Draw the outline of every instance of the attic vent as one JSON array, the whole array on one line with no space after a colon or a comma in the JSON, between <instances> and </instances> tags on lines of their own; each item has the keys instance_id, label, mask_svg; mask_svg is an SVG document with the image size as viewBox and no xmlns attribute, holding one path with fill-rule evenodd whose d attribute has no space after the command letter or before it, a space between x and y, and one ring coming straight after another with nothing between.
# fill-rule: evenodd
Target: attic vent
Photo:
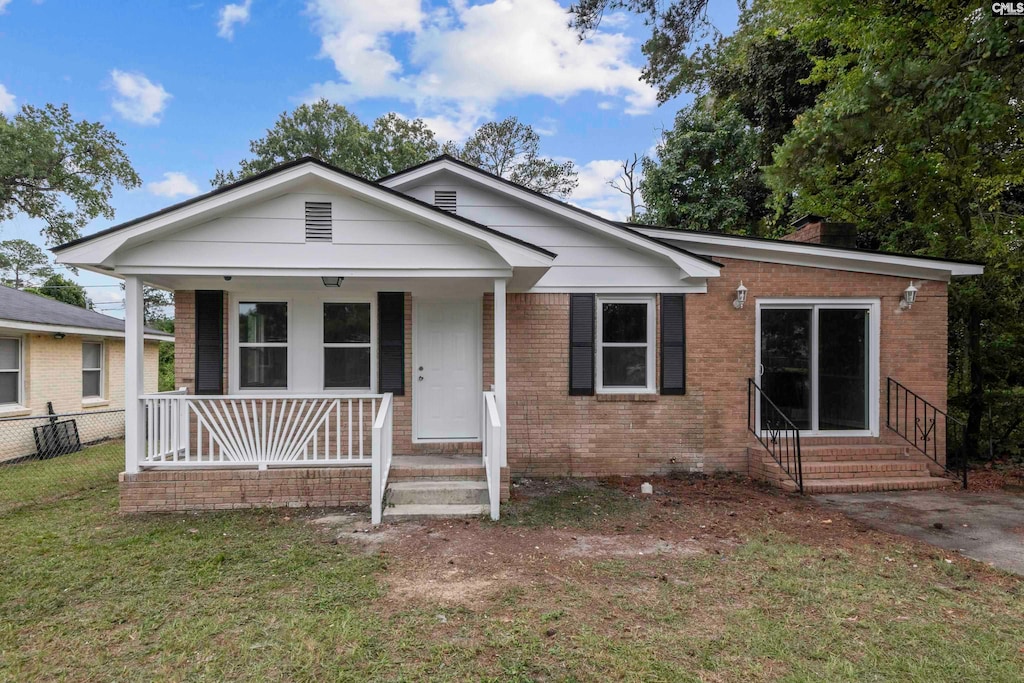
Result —
<instances>
[{"instance_id":1,"label":"attic vent","mask_svg":"<svg viewBox=\"0 0 1024 683\"><path fill-rule=\"evenodd\" d=\"M434 204L437 208L454 213L456 212L457 204L456 191L452 190L435 190L434 195Z\"/></svg>"},{"instance_id":2,"label":"attic vent","mask_svg":"<svg viewBox=\"0 0 1024 683\"><path fill-rule=\"evenodd\" d=\"M307 242L332 242L332 206L330 202L305 202L305 238Z\"/></svg>"}]
</instances>

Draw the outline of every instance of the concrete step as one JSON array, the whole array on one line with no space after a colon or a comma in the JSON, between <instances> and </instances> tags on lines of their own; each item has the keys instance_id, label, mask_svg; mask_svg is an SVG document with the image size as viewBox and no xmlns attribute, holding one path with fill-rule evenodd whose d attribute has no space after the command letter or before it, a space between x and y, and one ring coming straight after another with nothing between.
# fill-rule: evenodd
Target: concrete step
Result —
<instances>
[{"instance_id":1,"label":"concrete step","mask_svg":"<svg viewBox=\"0 0 1024 683\"><path fill-rule=\"evenodd\" d=\"M390 504L398 505L482 505L489 502L486 481L446 480L409 480L389 483L388 488L390 492L387 499Z\"/></svg>"},{"instance_id":2,"label":"concrete step","mask_svg":"<svg viewBox=\"0 0 1024 683\"><path fill-rule=\"evenodd\" d=\"M928 477L930 473L926 463L921 460L908 458L890 460L838 461L803 461L803 474L805 482L812 479L832 479L886 477Z\"/></svg>"},{"instance_id":3,"label":"concrete step","mask_svg":"<svg viewBox=\"0 0 1024 683\"><path fill-rule=\"evenodd\" d=\"M866 492L871 491L924 490L952 487L958 485L955 481L942 477L918 477L870 477L862 478L804 479L804 493L809 494Z\"/></svg>"},{"instance_id":4,"label":"concrete step","mask_svg":"<svg viewBox=\"0 0 1024 683\"><path fill-rule=\"evenodd\" d=\"M489 505L470 505L466 504L454 505L432 504L391 505L383 510L383 518L392 521L430 517L435 518L454 518L477 517L489 514L490 510Z\"/></svg>"}]
</instances>

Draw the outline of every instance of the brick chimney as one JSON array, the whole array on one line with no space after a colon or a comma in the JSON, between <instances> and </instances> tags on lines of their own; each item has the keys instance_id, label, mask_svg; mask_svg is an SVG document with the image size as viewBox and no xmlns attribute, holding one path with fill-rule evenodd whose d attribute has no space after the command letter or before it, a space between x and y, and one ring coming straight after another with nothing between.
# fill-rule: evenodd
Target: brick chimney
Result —
<instances>
[{"instance_id":1,"label":"brick chimney","mask_svg":"<svg viewBox=\"0 0 1024 683\"><path fill-rule=\"evenodd\" d=\"M856 226L851 223L841 223L827 222L823 217L812 214L808 214L793 223L794 230L780 239L789 241L836 246L851 248L856 246Z\"/></svg>"}]
</instances>

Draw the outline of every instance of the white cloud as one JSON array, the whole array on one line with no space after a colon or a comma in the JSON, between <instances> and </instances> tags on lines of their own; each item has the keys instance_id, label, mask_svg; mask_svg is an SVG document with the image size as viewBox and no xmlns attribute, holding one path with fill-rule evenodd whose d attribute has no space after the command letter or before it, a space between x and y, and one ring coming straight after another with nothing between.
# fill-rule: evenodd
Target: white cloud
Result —
<instances>
[{"instance_id":1,"label":"white cloud","mask_svg":"<svg viewBox=\"0 0 1024 683\"><path fill-rule=\"evenodd\" d=\"M0 14L5 13L7 6L10 4L11 0L0 0Z\"/></svg>"},{"instance_id":2,"label":"white cloud","mask_svg":"<svg viewBox=\"0 0 1024 683\"><path fill-rule=\"evenodd\" d=\"M16 103L15 105L16 96L9 92L3 84L0 84L0 114L10 115L14 114L17 108Z\"/></svg>"},{"instance_id":3,"label":"white cloud","mask_svg":"<svg viewBox=\"0 0 1024 683\"><path fill-rule=\"evenodd\" d=\"M234 38L235 25L245 25L249 20L252 0L244 0L244 2L237 4L228 4L222 7L219 14L218 29L218 36L230 40Z\"/></svg>"},{"instance_id":4,"label":"white cloud","mask_svg":"<svg viewBox=\"0 0 1024 683\"><path fill-rule=\"evenodd\" d=\"M309 94L311 98L322 97L344 102L380 97L396 98L413 103L420 115L442 118L449 131L460 130L469 117L490 114L500 101L528 96L541 96L560 101L588 91L619 100L628 114L646 113L657 106L655 89L640 80L640 68L631 63L634 40L621 33L598 30L582 44L568 24L566 10L555 0L496 0L472 6L463 0L452 0L450 7L425 13L419 0L391 0L387 2L368 2L364 0L310 0L308 6L321 42L321 56L332 61L340 79L313 85Z\"/></svg>"},{"instance_id":5,"label":"white cloud","mask_svg":"<svg viewBox=\"0 0 1024 683\"><path fill-rule=\"evenodd\" d=\"M192 196L199 193L199 188L196 183L189 178L186 174L179 172L165 172L162 180L147 183L145 187L151 193L158 196L173 198L181 196Z\"/></svg>"},{"instance_id":6,"label":"white cloud","mask_svg":"<svg viewBox=\"0 0 1024 683\"><path fill-rule=\"evenodd\" d=\"M125 72L115 69L110 74L117 94L112 102L113 108L127 120L142 125L157 125L162 114L172 96L159 84L155 84L142 74Z\"/></svg>"},{"instance_id":7,"label":"white cloud","mask_svg":"<svg viewBox=\"0 0 1024 683\"><path fill-rule=\"evenodd\" d=\"M573 204L610 220L626 220L629 215L629 198L608 184L622 172L622 160L593 160L578 167L579 182L570 199Z\"/></svg>"}]
</instances>

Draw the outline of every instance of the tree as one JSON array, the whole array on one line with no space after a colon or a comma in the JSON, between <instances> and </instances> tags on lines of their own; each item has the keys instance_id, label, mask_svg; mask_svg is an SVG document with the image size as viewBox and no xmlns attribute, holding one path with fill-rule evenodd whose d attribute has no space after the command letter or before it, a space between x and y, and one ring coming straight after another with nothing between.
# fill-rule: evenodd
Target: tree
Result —
<instances>
[{"instance_id":1,"label":"tree","mask_svg":"<svg viewBox=\"0 0 1024 683\"><path fill-rule=\"evenodd\" d=\"M0 269L3 273L3 285L17 289L23 289L49 277L54 273L48 257L39 247L23 239L14 239L0 242Z\"/></svg>"},{"instance_id":2,"label":"tree","mask_svg":"<svg viewBox=\"0 0 1024 683\"><path fill-rule=\"evenodd\" d=\"M38 288L29 288L25 290L43 296L72 305L87 309L92 309L92 302L88 297L84 287L67 277L56 273L47 278Z\"/></svg>"},{"instance_id":3,"label":"tree","mask_svg":"<svg viewBox=\"0 0 1024 683\"><path fill-rule=\"evenodd\" d=\"M1024 407L1024 328L1024 255L1020 250L1024 220L1021 199L1024 182L1024 99L1024 44L1019 23L957 2L937 2L926 7L882 1L825 3L821 0L778 0L779 9L796 39L808 46L827 39L833 52L815 55L811 80L823 87L814 107L801 115L776 151L767 177L777 197L803 210L863 225L872 244L905 252L982 261L987 265L985 276L952 283L950 290L951 405L967 415L969 449L977 454L984 420L996 391L1017 395L1015 411Z\"/></svg>"},{"instance_id":4,"label":"tree","mask_svg":"<svg viewBox=\"0 0 1024 683\"><path fill-rule=\"evenodd\" d=\"M514 115L499 122L484 123L461 147L450 142L445 145L446 152L484 170L542 193L566 199L578 184L578 175L572 161L559 162L539 155L539 136L530 125L521 123Z\"/></svg>"},{"instance_id":5,"label":"tree","mask_svg":"<svg viewBox=\"0 0 1024 683\"><path fill-rule=\"evenodd\" d=\"M268 170L280 164L306 156L310 156L363 177L374 179L429 159L438 153L439 147L432 132L421 119L407 120L393 113L378 118L371 129L343 106L322 99L312 104L302 104L293 111L280 114L276 123L263 137L250 142L251 159L242 160L237 171L218 170L211 183L216 188Z\"/></svg>"},{"instance_id":6,"label":"tree","mask_svg":"<svg viewBox=\"0 0 1024 683\"><path fill-rule=\"evenodd\" d=\"M629 222L636 222L638 217L637 208L644 208L638 205L637 197L641 189L641 174L637 174L637 166L641 165L641 172L643 168L641 164L648 162L647 158L634 153L632 160L627 159L622 162L622 173L608 182L609 186L628 197L630 204Z\"/></svg>"},{"instance_id":7,"label":"tree","mask_svg":"<svg viewBox=\"0 0 1024 683\"><path fill-rule=\"evenodd\" d=\"M47 226L42 230L47 244L59 244L79 237L82 228L91 220L101 215L109 219L114 218L114 210L110 203L114 185L133 188L142 184L124 152L121 140L99 123L73 120L67 105L56 106L48 104L41 109L27 104L12 118L0 115L0 221L11 219L19 213L43 220Z\"/></svg>"},{"instance_id":8,"label":"tree","mask_svg":"<svg viewBox=\"0 0 1024 683\"><path fill-rule=\"evenodd\" d=\"M674 128L666 132L657 149L657 158L645 160L642 193L646 210L640 221L665 226L740 234L756 234L759 223L769 212L766 203L769 193L762 179L758 161L759 136L734 107L714 114L705 98L700 98L677 114Z\"/></svg>"}]
</instances>

